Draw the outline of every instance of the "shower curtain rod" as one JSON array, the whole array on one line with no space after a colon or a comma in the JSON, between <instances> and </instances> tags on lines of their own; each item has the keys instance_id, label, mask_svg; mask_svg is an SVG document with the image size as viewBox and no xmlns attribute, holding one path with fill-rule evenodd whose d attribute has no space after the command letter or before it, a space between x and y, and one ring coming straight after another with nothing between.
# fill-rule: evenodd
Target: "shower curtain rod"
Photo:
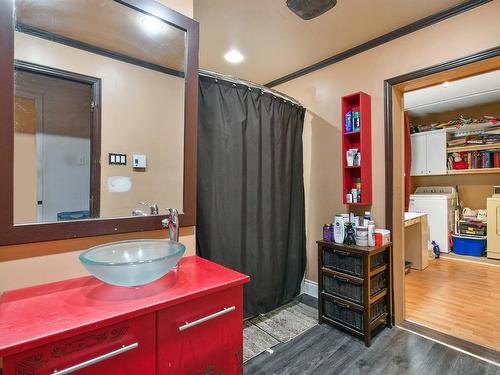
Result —
<instances>
[{"instance_id":1,"label":"shower curtain rod","mask_svg":"<svg viewBox=\"0 0 500 375\"><path fill-rule=\"evenodd\" d=\"M277 91L261 85L252 82L228 75L225 75L211 71L199 69L199 75L200 75L218 80L218 79L230 82L234 84L240 84L246 86L250 88L259 90L263 93L267 93L273 95L274 97L282 99L300 107L304 106L298 101L284 94Z\"/></svg>"}]
</instances>

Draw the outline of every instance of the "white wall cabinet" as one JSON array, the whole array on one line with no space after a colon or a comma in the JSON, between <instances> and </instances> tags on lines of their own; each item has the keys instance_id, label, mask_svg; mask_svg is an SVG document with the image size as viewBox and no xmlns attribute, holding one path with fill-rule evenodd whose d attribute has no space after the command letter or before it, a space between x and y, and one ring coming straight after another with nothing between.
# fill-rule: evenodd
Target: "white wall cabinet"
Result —
<instances>
[{"instance_id":1,"label":"white wall cabinet","mask_svg":"<svg viewBox=\"0 0 500 375\"><path fill-rule=\"evenodd\" d=\"M412 153L412 157L411 176L434 175L443 175L447 173L447 158L446 147L447 137L445 129L431 132L418 133L411 135Z\"/></svg>"}]
</instances>

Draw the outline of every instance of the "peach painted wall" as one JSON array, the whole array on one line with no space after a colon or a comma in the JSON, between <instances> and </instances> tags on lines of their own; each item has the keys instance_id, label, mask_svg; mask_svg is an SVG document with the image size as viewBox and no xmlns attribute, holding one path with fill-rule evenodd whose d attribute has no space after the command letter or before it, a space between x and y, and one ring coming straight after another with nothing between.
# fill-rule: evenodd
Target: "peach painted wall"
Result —
<instances>
[{"instance_id":1,"label":"peach painted wall","mask_svg":"<svg viewBox=\"0 0 500 375\"><path fill-rule=\"evenodd\" d=\"M342 204L341 162L341 116L340 97L362 90L372 96L372 122L373 198L372 213L378 226L383 228L385 220L384 100L383 82L387 79L500 45L500 30L497 26L500 9L500 1L493 1L469 11L355 56L274 88L297 99L308 109L305 121L304 140L304 170L305 176L307 243L308 262L306 278L317 282L317 248L315 241L322 238L322 225L331 221L335 212L346 212L347 207Z\"/></svg>"},{"instance_id":2,"label":"peach painted wall","mask_svg":"<svg viewBox=\"0 0 500 375\"><path fill-rule=\"evenodd\" d=\"M184 79L70 47L26 34L15 32L15 57L20 60L100 78L102 95L101 118L101 178L100 217L118 217L129 216L134 209L148 209L140 206L139 202L150 202L162 207L176 207L182 209L183 185L178 183L183 178L184 110ZM131 189L125 192L111 192L108 186L108 179L115 176L128 178L131 183ZM123 153L127 155L127 166L108 165L107 159L108 153ZM135 170L131 167L133 154L143 154L147 156L147 168L143 170ZM168 158L165 145L172 145Z\"/></svg>"},{"instance_id":3,"label":"peach painted wall","mask_svg":"<svg viewBox=\"0 0 500 375\"><path fill-rule=\"evenodd\" d=\"M76 277L88 274L78 262L78 254L84 249L97 243L110 242L127 238L157 238L167 235L162 231L151 231L120 235L113 235L71 240L44 242L40 243L0 247L0 292L7 290ZM193 16L193 0L161 0L160 2L189 17ZM195 255L195 232L194 227L181 229L180 241L186 245L187 250L185 255ZM24 254L22 253L51 254L21 259L16 259L22 256L10 256L14 254Z\"/></svg>"}]
</instances>

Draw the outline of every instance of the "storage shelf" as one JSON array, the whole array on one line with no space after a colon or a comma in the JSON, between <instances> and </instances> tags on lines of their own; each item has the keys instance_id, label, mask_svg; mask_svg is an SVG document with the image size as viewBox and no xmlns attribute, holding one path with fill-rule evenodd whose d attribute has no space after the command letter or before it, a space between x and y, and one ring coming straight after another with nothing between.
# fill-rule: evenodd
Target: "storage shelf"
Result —
<instances>
[{"instance_id":1,"label":"storage shelf","mask_svg":"<svg viewBox=\"0 0 500 375\"><path fill-rule=\"evenodd\" d=\"M343 203L347 205L368 206L372 204L372 178L371 125L371 97L367 94L362 92L358 92L341 98L341 110L341 123L343 124L342 139L342 181ZM345 132L345 118L347 112L360 112L360 126L359 130L349 132ZM347 152L351 149L358 149L361 155L360 166L347 166ZM354 203L347 203L347 195L351 193L352 189L357 187L357 182L358 178L361 182L361 201Z\"/></svg>"},{"instance_id":2,"label":"storage shelf","mask_svg":"<svg viewBox=\"0 0 500 375\"><path fill-rule=\"evenodd\" d=\"M349 136L347 137L358 135L362 134L361 133L361 131L354 131L352 132L348 132L342 134L345 136Z\"/></svg>"},{"instance_id":3,"label":"storage shelf","mask_svg":"<svg viewBox=\"0 0 500 375\"><path fill-rule=\"evenodd\" d=\"M478 174L489 174L500 173L500 168L476 168L478 169L473 169L453 170L448 170L447 173L449 175L457 175Z\"/></svg>"},{"instance_id":4,"label":"storage shelf","mask_svg":"<svg viewBox=\"0 0 500 375\"><path fill-rule=\"evenodd\" d=\"M387 288L384 289L373 296L370 297L370 301L369 302L370 306L375 303L379 301L379 300L387 295Z\"/></svg>"},{"instance_id":5,"label":"storage shelf","mask_svg":"<svg viewBox=\"0 0 500 375\"><path fill-rule=\"evenodd\" d=\"M496 143L492 144L480 144L476 145L460 146L448 147L447 149L447 153L462 152L474 151L491 150L495 150L500 149L500 144Z\"/></svg>"},{"instance_id":6,"label":"storage shelf","mask_svg":"<svg viewBox=\"0 0 500 375\"><path fill-rule=\"evenodd\" d=\"M387 266L388 265L384 264L382 265L377 267L369 271L371 272L369 274L371 278L372 277L386 270Z\"/></svg>"}]
</instances>

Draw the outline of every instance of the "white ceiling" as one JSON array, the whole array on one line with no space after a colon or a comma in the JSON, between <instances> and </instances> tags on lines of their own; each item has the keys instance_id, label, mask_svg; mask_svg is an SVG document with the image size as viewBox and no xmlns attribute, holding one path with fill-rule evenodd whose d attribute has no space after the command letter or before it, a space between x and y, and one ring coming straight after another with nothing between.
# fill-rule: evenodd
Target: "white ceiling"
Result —
<instances>
[{"instance_id":1,"label":"white ceiling","mask_svg":"<svg viewBox=\"0 0 500 375\"><path fill-rule=\"evenodd\" d=\"M286 0L194 0L194 18L200 22L200 64L201 68L232 75L259 83L266 83L363 43L425 17L463 2L463 0L434 0L430 1L402 0L339 0L334 8L313 20L305 21L294 14L286 7ZM230 64L224 60L223 55L232 48L237 48L246 58L239 64Z\"/></svg>"},{"instance_id":2,"label":"white ceiling","mask_svg":"<svg viewBox=\"0 0 500 375\"><path fill-rule=\"evenodd\" d=\"M405 110L409 111L412 116L421 117L431 113L435 113L444 112L500 101L500 70L494 71L449 82L445 85L441 84L406 93L404 96L404 102Z\"/></svg>"}]
</instances>

